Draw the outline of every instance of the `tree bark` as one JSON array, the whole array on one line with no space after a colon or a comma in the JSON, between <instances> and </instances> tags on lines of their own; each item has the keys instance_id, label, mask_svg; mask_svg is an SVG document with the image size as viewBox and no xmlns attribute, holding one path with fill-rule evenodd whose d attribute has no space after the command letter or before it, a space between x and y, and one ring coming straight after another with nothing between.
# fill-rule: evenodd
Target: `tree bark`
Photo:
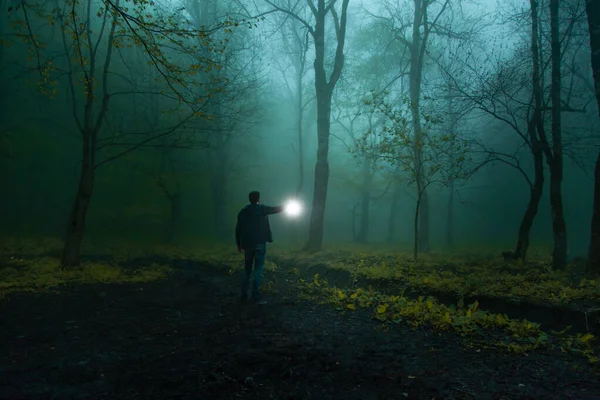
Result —
<instances>
[{"instance_id":1,"label":"tree bark","mask_svg":"<svg viewBox=\"0 0 600 400\"><path fill-rule=\"evenodd\" d=\"M85 230L86 222L86 218L92 195L95 176L95 167L93 163L91 133L85 132L82 145L82 163L78 187L67 225L64 245L61 257L61 267L73 267L80 265L80 252Z\"/></svg>"},{"instance_id":2,"label":"tree bark","mask_svg":"<svg viewBox=\"0 0 600 400\"><path fill-rule=\"evenodd\" d=\"M552 134L552 150L548 149L547 157L550 173L550 201L551 205L554 241L553 252L553 268L563 269L567 263L567 236L563 205L562 192L563 170L562 135L561 106L561 47L559 31L559 0L550 0L551 28L551 59L552 71L551 90L552 106L551 110L552 118L551 128Z\"/></svg>"},{"instance_id":3,"label":"tree bark","mask_svg":"<svg viewBox=\"0 0 600 400\"><path fill-rule=\"evenodd\" d=\"M539 21L537 4L537 0L530 0L531 22L532 20L531 31L532 73L533 92L534 98L533 113L528 123L529 146L533 157L534 171L534 178L532 183L530 183L530 194L528 206L522 219L519 229L517 242L514 254L515 257L524 261L528 252L530 234L532 226L538 211L539 205L542 195L544 183L544 172L543 168L544 152L543 145L540 140L540 136L544 136L542 113L542 90L540 74L539 51L538 43Z\"/></svg>"},{"instance_id":4,"label":"tree bark","mask_svg":"<svg viewBox=\"0 0 600 400\"><path fill-rule=\"evenodd\" d=\"M586 7L588 26L590 34L591 54L591 60L595 86L596 96L599 114L600 116L600 0L586 0ZM588 256L588 261L591 272L600 273L600 151L596 161L594 177L594 194L593 213L591 223L591 237Z\"/></svg>"},{"instance_id":5,"label":"tree bark","mask_svg":"<svg viewBox=\"0 0 600 400\"><path fill-rule=\"evenodd\" d=\"M328 157L329 145L331 102L331 94L325 93L321 93L321 95L317 94L318 99L317 122L318 138L317 161L315 167L315 175L313 197L311 217L309 231L309 235L306 246L309 251L320 251L323 240L324 220L327 197L329 176L329 166ZM323 92L328 92L327 88L319 88Z\"/></svg>"},{"instance_id":6,"label":"tree bark","mask_svg":"<svg viewBox=\"0 0 600 400\"><path fill-rule=\"evenodd\" d=\"M425 18L424 13L428 5L422 0L414 0L415 9L414 13L412 35L412 42L409 47L410 51L409 91L410 99L410 108L415 140L415 171L417 184L419 192L420 204L419 221L420 225L418 241L419 241L419 248L423 251L427 251L429 247L429 208L428 197L426 189L419 189L424 186L422 167L422 150L421 146L423 134L420 117L420 99L424 50L426 43L422 40L421 35L420 28Z\"/></svg>"},{"instance_id":7,"label":"tree bark","mask_svg":"<svg viewBox=\"0 0 600 400\"><path fill-rule=\"evenodd\" d=\"M417 204L416 204L414 220L413 227L414 234L413 251L413 258L415 262L418 260L419 246L419 221L420 209L422 197L419 195L417 199Z\"/></svg>"},{"instance_id":8,"label":"tree bark","mask_svg":"<svg viewBox=\"0 0 600 400\"><path fill-rule=\"evenodd\" d=\"M539 144L534 144L535 149L532 150L534 161L534 181L531 187L529 201L521 222L518 233L518 238L514 254L517 259L525 260L530 242L529 239L532 226L538 211L539 205L542 195L544 182L543 159L543 153Z\"/></svg>"},{"instance_id":9,"label":"tree bark","mask_svg":"<svg viewBox=\"0 0 600 400\"><path fill-rule=\"evenodd\" d=\"M330 130L331 104L333 91L340 77L344 64L344 48L346 32L348 0L343 0L342 6L341 19L337 20L337 14L333 8L326 7L325 0L318 0L316 8L310 3L316 21L312 34L314 39L315 51L314 69L315 73L315 85L317 101L317 129L318 143L312 206L309 233L305 249L310 252L315 252L321 250L323 239L324 220L329 176L329 165L328 161ZM331 12L336 22L336 29L337 45L333 69L328 81L325 66L325 23L326 15Z\"/></svg>"},{"instance_id":10,"label":"tree bark","mask_svg":"<svg viewBox=\"0 0 600 400\"><path fill-rule=\"evenodd\" d=\"M296 72L297 98L297 119L296 123L297 127L298 153L298 162L299 182L296 191L296 195L299 196L304 187L304 169L303 138L303 121L304 117L303 110L303 94L302 92L304 68L304 64L302 62L302 68L298 67Z\"/></svg>"},{"instance_id":11,"label":"tree bark","mask_svg":"<svg viewBox=\"0 0 600 400\"><path fill-rule=\"evenodd\" d=\"M94 50L77 42L78 51L89 51L89 60L83 74L86 78L85 87L85 105L83 109L83 122L80 124L75 105L78 100L75 94L72 70L68 75L71 92L71 98L73 109L73 116L79 127L82 139L82 163L79 183L72 209L68 220L64 246L61 257L61 265L66 268L80 265L80 254L85 230L87 214L91 200L94 185L96 164L97 139L107 113L110 100L109 87L109 73L112 59L113 41L117 24L113 22L106 40L107 46L102 68L102 90L95 91L94 78L97 72L96 55ZM61 34L66 56L70 57L64 28ZM90 14L87 18L87 34L91 36ZM98 106L99 102L98 112L94 116L94 108ZM91 7L91 0L86 4Z\"/></svg>"}]
</instances>

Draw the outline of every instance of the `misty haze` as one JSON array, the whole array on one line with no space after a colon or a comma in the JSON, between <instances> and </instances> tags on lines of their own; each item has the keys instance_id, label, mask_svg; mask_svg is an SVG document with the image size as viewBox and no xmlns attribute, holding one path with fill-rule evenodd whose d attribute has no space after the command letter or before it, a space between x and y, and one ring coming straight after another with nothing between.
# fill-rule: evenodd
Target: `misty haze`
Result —
<instances>
[{"instance_id":1,"label":"misty haze","mask_svg":"<svg viewBox=\"0 0 600 400\"><path fill-rule=\"evenodd\" d=\"M600 399L600 0L0 0L0 399L541 399Z\"/></svg>"}]
</instances>

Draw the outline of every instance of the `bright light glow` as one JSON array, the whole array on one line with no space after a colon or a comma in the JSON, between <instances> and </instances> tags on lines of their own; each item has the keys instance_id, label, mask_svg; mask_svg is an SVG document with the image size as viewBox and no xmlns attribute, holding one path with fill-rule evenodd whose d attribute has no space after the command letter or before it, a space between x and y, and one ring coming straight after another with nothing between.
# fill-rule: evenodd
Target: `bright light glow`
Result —
<instances>
[{"instance_id":1,"label":"bright light glow","mask_svg":"<svg viewBox=\"0 0 600 400\"><path fill-rule=\"evenodd\" d=\"M290 199L292 200L288 200L285 206L285 212L288 216L292 217L295 217L301 214L302 210L302 206L300 202L294 199Z\"/></svg>"}]
</instances>

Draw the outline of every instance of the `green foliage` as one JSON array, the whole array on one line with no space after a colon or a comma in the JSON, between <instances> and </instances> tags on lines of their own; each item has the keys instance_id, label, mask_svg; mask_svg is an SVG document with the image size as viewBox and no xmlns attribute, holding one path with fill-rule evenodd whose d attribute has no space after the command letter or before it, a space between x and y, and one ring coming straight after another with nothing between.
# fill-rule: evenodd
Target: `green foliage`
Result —
<instances>
[{"instance_id":1,"label":"green foliage","mask_svg":"<svg viewBox=\"0 0 600 400\"><path fill-rule=\"evenodd\" d=\"M48 257L38 257L27 259L10 256L0 256L0 298L4 297L11 293L22 292L56 291L66 284L103 283L133 283L154 281L166 278L172 270L166 266L154 264L134 269L125 269L117 265L102 263L84 263L76 269L60 269L60 259Z\"/></svg>"},{"instance_id":2,"label":"green foliage","mask_svg":"<svg viewBox=\"0 0 600 400\"><path fill-rule=\"evenodd\" d=\"M365 101L365 105L369 107L372 113L384 121L381 128L367 131L359 140L353 154L358 157L365 153L373 163L381 163L394 171L397 179L411 185L416 183L420 185L420 191L433 184L444 184L467 177L466 166L469 148L468 143L453 132L436 133L434 128L441 124L442 120L434 115L423 115L422 132L415 134L412 124L410 114L411 101L406 98L396 107L385 99L385 95L379 96L373 92L370 99Z\"/></svg>"},{"instance_id":3,"label":"green foliage","mask_svg":"<svg viewBox=\"0 0 600 400\"><path fill-rule=\"evenodd\" d=\"M210 117L201 110L209 98L220 91L227 78L211 73L223 68L214 55L223 53L228 41L226 37L214 40L215 33L220 32L230 35L237 26L247 26L250 30L258 21L243 20L238 22L229 17L212 28L204 26L192 28L183 27L179 10L161 11L153 0L104 0L94 6L90 0L67 0L53 4L39 1L24 2L10 12L12 35L28 45L28 60L39 73L37 84L43 94L53 97L58 93L58 78L65 74L81 88L84 96L94 93L105 81L107 77L102 75L110 65L113 52L120 54L119 60L142 73L144 64L153 68L156 82L162 86L160 93L170 93L180 103L185 103L192 107L198 116ZM54 54L60 46L66 55L66 65L59 65ZM55 37L62 37L62 44L56 44L43 40L49 34L48 29ZM130 49L128 57L124 57L120 49ZM95 93L95 101L103 101L103 96Z\"/></svg>"},{"instance_id":4,"label":"green foliage","mask_svg":"<svg viewBox=\"0 0 600 400\"><path fill-rule=\"evenodd\" d=\"M315 274L312 281L298 280L305 297L316 299L333 306L339 311L352 311L363 308L372 310L372 317L385 324L400 323L410 323L413 327L430 326L437 330L456 332L479 346L490 347L490 338L493 347L517 353L524 353L545 348L558 348L564 351L580 352L591 364L600 361L592 344L596 341L595 335L590 334L562 337L558 334L550 334L541 330L539 324L525 320L510 319L506 314L494 314L480 309L477 301L469 305L448 306L441 304L433 297L420 296L415 300L411 300L402 295L384 295L371 288L344 289L329 286L326 280L321 280L319 274Z\"/></svg>"},{"instance_id":5,"label":"green foliage","mask_svg":"<svg viewBox=\"0 0 600 400\"><path fill-rule=\"evenodd\" d=\"M308 267L315 265L324 265L329 268L347 271L359 278L389 280L399 286L426 292L435 291L457 296L475 296L482 295L501 298L512 301L539 304L565 305L577 302L600 302L600 280L589 278L573 282L568 271L556 271L551 268L550 260L537 261L525 266L520 266L503 263L499 256L473 255L431 254L423 255L420 262L415 263L410 254L385 250L337 250L311 254L278 254L284 262L286 259Z\"/></svg>"}]
</instances>

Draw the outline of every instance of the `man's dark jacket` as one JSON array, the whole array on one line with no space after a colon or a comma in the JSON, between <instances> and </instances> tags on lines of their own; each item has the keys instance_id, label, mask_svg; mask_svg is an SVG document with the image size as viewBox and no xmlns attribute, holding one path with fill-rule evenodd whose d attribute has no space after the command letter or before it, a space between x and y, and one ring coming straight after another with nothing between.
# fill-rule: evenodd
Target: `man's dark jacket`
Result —
<instances>
[{"instance_id":1,"label":"man's dark jacket","mask_svg":"<svg viewBox=\"0 0 600 400\"><path fill-rule=\"evenodd\" d=\"M283 207L271 207L258 204L249 204L238 213L236 228L236 243L238 248L247 249L254 249L258 246L264 245L268 242L272 242L272 234L269 223L268 215L279 213L283 211Z\"/></svg>"}]
</instances>

